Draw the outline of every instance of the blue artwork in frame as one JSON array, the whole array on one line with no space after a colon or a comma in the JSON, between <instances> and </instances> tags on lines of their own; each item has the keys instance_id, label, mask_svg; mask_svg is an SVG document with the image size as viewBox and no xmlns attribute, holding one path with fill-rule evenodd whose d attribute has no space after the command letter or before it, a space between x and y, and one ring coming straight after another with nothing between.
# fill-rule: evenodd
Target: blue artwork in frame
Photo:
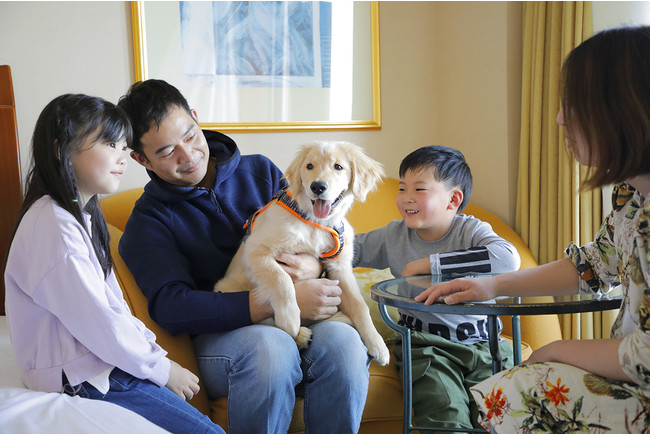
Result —
<instances>
[{"instance_id":1,"label":"blue artwork in frame","mask_svg":"<svg viewBox=\"0 0 650 434\"><path fill-rule=\"evenodd\" d=\"M182 68L187 80L211 84L227 82L240 87L303 87L330 88L331 66L332 6L330 2L264 1L215 1L211 2L180 2Z\"/></svg>"}]
</instances>

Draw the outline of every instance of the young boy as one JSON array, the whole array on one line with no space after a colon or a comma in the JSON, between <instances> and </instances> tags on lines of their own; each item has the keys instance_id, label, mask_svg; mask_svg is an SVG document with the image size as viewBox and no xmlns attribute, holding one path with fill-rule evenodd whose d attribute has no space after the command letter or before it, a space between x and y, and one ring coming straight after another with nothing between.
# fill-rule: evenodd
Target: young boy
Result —
<instances>
[{"instance_id":1,"label":"young boy","mask_svg":"<svg viewBox=\"0 0 650 434\"><path fill-rule=\"evenodd\" d=\"M400 182L397 197L397 207L404 220L394 221L382 228L355 237L355 266L389 269L395 277L422 274L441 274L471 272L500 273L517 270L520 265L519 255L514 246L498 236L486 222L461 214L469 200L472 188L472 177L470 169L461 152L444 146L428 146L416 150L404 158L399 167ZM418 426L439 426L465 428L478 427L476 406L469 392L469 387L492 375L492 361L487 340L486 316L466 315L440 315L421 312L400 311L400 323L412 329L412 367L414 423ZM512 346L503 340L499 345L505 367L512 366ZM401 351L396 351L397 363L401 366Z\"/></svg>"}]
</instances>

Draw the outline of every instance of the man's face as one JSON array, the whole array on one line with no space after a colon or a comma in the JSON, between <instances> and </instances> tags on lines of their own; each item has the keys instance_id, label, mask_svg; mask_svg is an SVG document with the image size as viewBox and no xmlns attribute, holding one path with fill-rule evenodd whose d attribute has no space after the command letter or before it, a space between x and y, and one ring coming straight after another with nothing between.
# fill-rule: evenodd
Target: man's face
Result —
<instances>
[{"instance_id":1,"label":"man's face","mask_svg":"<svg viewBox=\"0 0 650 434\"><path fill-rule=\"evenodd\" d=\"M182 186L197 186L206 175L209 158L209 151L206 139L200 128L197 116L193 110L191 116L183 109L175 106L157 128L153 126L141 137L142 153L131 152L131 156L139 163L148 169L154 172L163 180L171 184Z\"/></svg>"}]
</instances>

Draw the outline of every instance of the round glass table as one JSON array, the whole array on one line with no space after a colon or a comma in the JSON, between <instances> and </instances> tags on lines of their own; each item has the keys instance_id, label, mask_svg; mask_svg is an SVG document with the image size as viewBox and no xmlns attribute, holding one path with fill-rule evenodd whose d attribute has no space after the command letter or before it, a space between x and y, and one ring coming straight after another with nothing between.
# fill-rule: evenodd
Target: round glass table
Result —
<instances>
[{"instance_id":1,"label":"round glass table","mask_svg":"<svg viewBox=\"0 0 650 434\"><path fill-rule=\"evenodd\" d=\"M395 322L387 312L386 306L390 306L403 310L427 312L439 314L487 315L488 340L493 361L492 369L495 374L502 369L502 362L498 344L499 333L498 328L498 315L512 315L513 346L514 364L521 363L521 341L519 315L568 314L616 309L620 307L622 297L618 295L578 294L545 298L543 302L539 297L501 297L485 302L476 302L448 305L441 299L427 306L412 299L432 285L459 277L472 277L479 278L493 276L489 274L476 274L474 275L435 275L403 277L380 282L371 287L371 298L377 302L381 316L388 326L402 336L402 354L404 362L402 369L402 381L404 392L404 433L409 432L414 429L421 429L435 430L428 427L412 427L411 422L411 351L410 328ZM458 428L439 428L438 431L460 431ZM467 432L485 432L478 430L467 430Z\"/></svg>"}]
</instances>

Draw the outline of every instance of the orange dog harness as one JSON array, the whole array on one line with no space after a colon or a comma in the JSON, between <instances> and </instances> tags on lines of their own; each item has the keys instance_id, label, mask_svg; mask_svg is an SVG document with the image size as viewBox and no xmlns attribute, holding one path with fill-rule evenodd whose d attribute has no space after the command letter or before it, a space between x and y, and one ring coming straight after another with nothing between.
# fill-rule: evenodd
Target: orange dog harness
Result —
<instances>
[{"instance_id":1,"label":"orange dog harness","mask_svg":"<svg viewBox=\"0 0 650 434\"><path fill-rule=\"evenodd\" d=\"M340 254L344 246L344 226L342 222L338 228L334 228L320 224L311 220L298 208L298 204L292 197L290 193L286 189L280 191L273 196L273 199L262 208L255 212L253 216L247 220L243 227L249 233L252 231L256 217L263 212L271 205L275 203L282 207L304 222L322 230L329 232L335 243L335 247L328 252L321 254L320 259L334 259Z\"/></svg>"}]
</instances>

